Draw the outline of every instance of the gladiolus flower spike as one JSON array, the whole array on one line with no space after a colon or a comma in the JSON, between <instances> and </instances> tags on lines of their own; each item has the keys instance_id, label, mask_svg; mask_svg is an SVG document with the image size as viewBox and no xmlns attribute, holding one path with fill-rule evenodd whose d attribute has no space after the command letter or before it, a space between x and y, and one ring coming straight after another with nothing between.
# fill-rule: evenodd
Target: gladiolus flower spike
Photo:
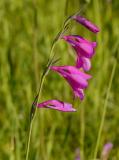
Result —
<instances>
[{"instance_id":1,"label":"gladiolus flower spike","mask_svg":"<svg viewBox=\"0 0 119 160\"><path fill-rule=\"evenodd\" d=\"M95 48L97 45L97 43L96 42L92 42L78 35L63 35L63 34L59 37L69 43L76 52L77 58L75 66L50 66L50 69L58 73L64 78L65 78L71 87L74 93L74 95L82 100L84 99L84 88L85 90L88 86L88 81L91 77L92 76L83 72L85 71L89 71L91 68L91 63L90 59L92 58L95 53ZM57 100L50 100L37 104L38 109L39 108L49 108L65 112L72 112L76 111L72 106L71 104L67 103ZM76 15L69 17L74 20L75 20L87 28L91 31L95 33L99 32L99 28L88 20L78 15ZM84 70L78 70L82 68Z\"/></svg>"},{"instance_id":2,"label":"gladiolus flower spike","mask_svg":"<svg viewBox=\"0 0 119 160\"><path fill-rule=\"evenodd\" d=\"M62 76L65 78L72 88L75 96L80 98L82 101L84 97L84 94L83 89L87 88L88 84L87 80L91 78L91 76L77 69L76 67L72 66L52 66L51 69L52 70L57 72Z\"/></svg>"},{"instance_id":3,"label":"gladiolus flower spike","mask_svg":"<svg viewBox=\"0 0 119 160\"><path fill-rule=\"evenodd\" d=\"M30 117L30 126L28 136L28 141L26 151L26 160L28 159L29 155L30 141L31 137L32 125L36 111L36 107L41 108L48 108L64 112L75 112L76 110L77 109L73 108L71 104L57 100L53 99L52 100L48 100L38 104L38 100L40 96L43 87L44 81L45 78L49 70L50 69L54 71L59 73L60 75L64 77L71 87L74 93L75 97L79 97L82 101L84 98L84 91L88 86L88 80L92 77L88 74L84 73L84 71L89 71L91 67L91 63L90 60L94 54L95 52L95 48L97 44L96 42L91 42L78 35L71 35L65 36L63 35L67 28L69 20L73 19L74 20L75 20L87 28L91 31L95 33L99 32L99 28L93 24L88 20L78 15L73 15L66 20L62 29L56 37L54 41L53 42L50 53L50 57L42 76L40 84L39 90L34 100L31 108ZM53 61L55 56L55 54L52 55L53 51L53 49L56 43L60 38L65 40L65 41L69 43L76 52L77 56L76 66L51 66L57 61ZM104 149L103 154L102 152L102 157L108 157L109 151L111 150L112 146L113 145L108 144L107 145ZM80 155L75 159L80 160ZM81 68L83 69L83 71L78 69Z\"/></svg>"}]
</instances>

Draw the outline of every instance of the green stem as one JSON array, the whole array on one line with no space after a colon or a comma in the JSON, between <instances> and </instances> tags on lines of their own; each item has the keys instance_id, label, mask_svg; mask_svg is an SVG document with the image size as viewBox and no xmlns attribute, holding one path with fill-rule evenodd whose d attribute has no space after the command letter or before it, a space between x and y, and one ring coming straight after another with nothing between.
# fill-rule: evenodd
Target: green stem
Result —
<instances>
[{"instance_id":1,"label":"green stem","mask_svg":"<svg viewBox=\"0 0 119 160\"><path fill-rule=\"evenodd\" d=\"M29 152L30 145L31 137L32 128L34 119L35 119L35 116L37 112L37 108L35 108L35 112L30 122L29 130L28 135L27 149L26 152L26 160L28 160ZM40 85L38 93L37 103L40 98L41 94L41 93L43 86L46 75L46 72L42 74Z\"/></svg>"},{"instance_id":2,"label":"green stem","mask_svg":"<svg viewBox=\"0 0 119 160\"><path fill-rule=\"evenodd\" d=\"M85 131L85 110L84 106L85 105L81 106L81 114L80 119L81 131L80 136L81 134L80 138L81 150L81 159L84 160L84 145Z\"/></svg>"},{"instance_id":3,"label":"green stem","mask_svg":"<svg viewBox=\"0 0 119 160\"><path fill-rule=\"evenodd\" d=\"M40 98L41 94L41 93L43 86L46 75L49 70L49 69L48 65L49 67L52 61L53 56L54 58L54 53L52 57L50 60L49 59L47 66L46 64L47 68L48 69L45 69L41 77L41 80L38 93L37 96L38 94L37 101L37 103ZM35 108L35 111L33 116L30 122L29 130L28 135L28 139L26 153L26 160L28 160L29 154L30 145L31 137L32 128L34 119L35 119L35 116L37 112L37 108ZM55 44L54 44L51 49L50 56L52 55Z\"/></svg>"},{"instance_id":4,"label":"green stem","mask_svg":"<svg viewBox=\"0 0 119 160\"><path fill-rule=\"evenodd\" d=\"M28 138L27 148L26 155L26 160L28 160L29 152L30 145L31 137L32 128L33 120L30 122L30 125L29 129Z\"/></svg>"},{"instance_id":5,"label":"green stem","mask_svg":"<svg viewBox=\"0 0 119 160\"><path fill-rule=\"evenodd\" d=\"M103 112L102 117L100 124L98 135L97 139L96 146L94 154L94 160L96 159L98 151L100 141L101 137L102 130L103 128L104 122L106 115L107 105L110 92L111 87L115 72L117 63L116 59L115 62L116 63L114 63L111 75L108 87L107 92L106 98L105 99Z\"/></svg>"}]
</instances>

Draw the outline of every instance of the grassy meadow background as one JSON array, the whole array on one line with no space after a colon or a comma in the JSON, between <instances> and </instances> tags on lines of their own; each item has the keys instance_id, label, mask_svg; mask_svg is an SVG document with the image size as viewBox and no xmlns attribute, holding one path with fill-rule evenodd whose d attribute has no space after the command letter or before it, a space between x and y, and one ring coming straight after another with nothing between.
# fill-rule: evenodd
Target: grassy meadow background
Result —
<instances>
[{"instance_id":1,"label":"grassy meadow background","mask_svg":"<svg viewBox=\"0 0 119 160\"><path fill-rule=\"evenodd\" d=\"M119 58L118 54L119 50L119 0L70 0L15 0L0 0L0 160L25 160L27 137L28 139L29 116L30 108L39 86L40 81L40 77L47 62L51 46L53 39L59 31L66 17L78 11L86 4L86 7L82 14L96 24L101 29L100 33L96 36L80 25L75 22L73 22L67 34L78 34L91 40L95 40L98 42L98 46L96 50L96 54L92 60L92 67L90 74L94 77L90 80L88 89L85 92L85 98L83 102L76 100L73 107L77 108L77 113L62 113L54 110L46 109L39 109L37 116L34 121L30 147L30 151L29 160L75 160L75 151L78 147L83 160L93 160L93 156L96 144L97 137L102 116L105 99L106 97L113 66L116 62L116 69L111 87L107 104L106 118L104 122L103 130L101 136L97 159L99 158L104 144L111 141L114 145L110 155L110 160L119 160L119 66L118 64ZM72 97L73 97L71 89L64 79L55 73L50 71L50 72L46 78L42 94L40 101L51 99L57 99L72 103ZM61 39L56 45L54 50L57 54L57 58L61 58L57 65L74 65L74 54L72 49Z\"/></svg>"}]
</instances>

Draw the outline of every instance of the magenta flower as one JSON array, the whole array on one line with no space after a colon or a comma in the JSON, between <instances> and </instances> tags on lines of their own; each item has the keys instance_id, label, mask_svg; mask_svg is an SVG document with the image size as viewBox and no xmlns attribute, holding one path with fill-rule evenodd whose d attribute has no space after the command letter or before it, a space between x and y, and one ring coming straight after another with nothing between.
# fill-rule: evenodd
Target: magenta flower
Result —
<instances>
[{"instance_id":1,"label":"magenta flower","mask_svg":"<svg viewBox=\"0 0 119 160\"><path fill-rule=\"evenodd\" d=\"M38 104L37 107L40 108L50 108L56 110L58 110L64 112L73 112L77 110L73 108L71 104L67 103L57 100L49 100Z\"/></svg>"},{"instance_id":2,"label":"magenta flower","mask_svg":"<svg viewBox=\"0 0 119 160\"><path fill-rule=\"evenodd\" d=\"M84 94L83 89L87 88L88 84L87 80L91 78L91 76L87 74L86 74L83 72L79 71L76 67L72 66L53 66L52 65L51 70L53 70L57 72L62 76L65 78L72 88L75 96L80 98L82 101L84 97Z\"/></svg>"},{"instance_id":3,"label":"magenta flower","mask_svg":"<svg viewBox=\"0 0 119 160\"><path fill-rule=\"evenodd\" d=\"M109 143L105 144L102 151L101 158L103 160L108 160L109 154L113 147L113 145L110 141Z\"/></svg>"},{"instance_id":4,"label":"magenta flower","mask_svg":"<svg viewBox=\"0 0 119 160\"><path fill-rule=\"evenodd\" d=\"M94 54L94 49L96 46L96 42L91 42L86 39L83 38L83 37L76 35L70 35L66 36L61 37L70 44L71 44L71 45L76 51L78 56L83 56L89 58L91 58Z\"/></svg>"},{"instance_id":5,"label":"magenta flower","mask_svg":"<svg viewBox=\"0 0 119 160\"><path fill-rule=\"evenodd\" d=\"M87 40L80 36L76 35L70 35L66 36L63 36L62 39L63 39L69 43L73 47L77 54L77 59L76 66L77 68L81 68L81 67L86 71L90 70L91 66L91 64L89 58L92 58L93 54L94 56L95 51L96 50L94 50L97 44L95 43L97 42L91 42Z\"/></svg>"},{"instance_id":6,"label":"magenta flower","mask_svg":"<svg viewBox=\"0 0 119 160\"><path fill-rule=\"evenodd\" d=\"M77 22L81 24L87 28L91 31L95 33L96 33L100 31L98 27L91 22L85 18L81 16L77 15L73 16L72 15L72 19L76 20Z\"/></svg>"}]
</instances>

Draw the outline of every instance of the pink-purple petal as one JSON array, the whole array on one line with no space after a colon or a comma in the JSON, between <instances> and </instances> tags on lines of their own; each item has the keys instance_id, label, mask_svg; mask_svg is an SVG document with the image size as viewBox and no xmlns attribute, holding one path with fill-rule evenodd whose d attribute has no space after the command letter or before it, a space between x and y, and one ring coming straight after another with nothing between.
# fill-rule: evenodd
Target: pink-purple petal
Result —
<instances>
[{"instance_id":1,"label":"pink-purple petal","mask_svg":"<svg viewBox=\"0 0 119 160\"><path fill-rule=\"evenodd\" d=\"M85 71L89 71L91 68L91 64L90 59L83 57L82 56L82 60L83 62L82 67L84 70Z\"/></svg>"},{"instance_id":2,"label":"pink-purple petal","mask_svg":"<svg viewBox=\"0 0 119 160\"><path fill-rule=\"evenodd\" d=\"M69 77L70 76L70 78L68 79L66 78L72 86L76 86L82 89L87 88L88 84L87 80L82 77L82 76L74 74L70 74L72 75L67 75ZM71 81L71 82L70 83L70 81Z\"/></svg>"},{"instance_id":3,"label":"pink-purple petal","mask_svg":"<svg viewBox=\"0 0 119 160\"><path fill-rule=\"evenodd\" d=\"M75 97L79 97L81 101L82 100L83 100L85 95L84 94L84 93L83 89L79 89L75 88L77 89L74 88L74 93Z\"/></svg>"},{"instance_id":4,"label":"pink-purple petal","mask_svg":"<svg viewBox=\"0 0 119 160\"><path fill-rule=\"evenodd\" d=\"M75 66L52 66L51 69L52 70L57 72L62 76L65 78L72 88L75 96L80 98L82 101L84 97L83 89L87 88L88 84L88 81L87 80L91 78L91 76L83 72L78 70Z\"/></svg>"},{"instance_id":5,"label":"pink-purple petal","mask_svg":"<svg viewBox=\"0 0 119 160\"><path fill-rule=\"evenodd\" d=\"M84 26L91 31L95 33L96 33L100 31L99 28L90 21L83 17L78 15L76 15L71 18L75 20L76 20L76 21Z\"/></svg>"},{"instance_id":6,"label":"pink-purple petal","mask_svg":"<svg viewBox=\"0 0 119 160\"><path fill-rule=\"evenodd\" d=\"M52 66L51 69L57 71L61 70L62 71L63 70L68 73L71 74L75 74L79 75L85 79L87 80L92 78L92 76L83 72L79 70L74 66Z\"/></svg>"},{"instance_id":7,"label":"pink-purple petal","mask_svg":"<svg viewBox=\"0 0 119 160\"><path fill-rule=\"evenodd\" d=\"M94 55L95 51L94 48L95 48L97 43L95 42L91 42L87 40L80 36L74 35L69 35L67 36L63 36L62 39L63 39L69 43L76 52L77 54L77 56L84 56L88 58L90 58Z\"/></svg>"},{"instance_id":8,"label":"pink-purple petal","mask_svg":"<svg viewBox=\"0 0 119 160\"><path fill-rule=\"evenodd\" d=\"M110 142L109 142L105 144L102 151L101 156L102 159L107 160L109 156L109 154L113 147L113 144Z\"/></svg>"},{"instance_id":9,"label":"pink-purple petal","mask_svg":"<svg viewBox=\"0 0 119 160\"><path fill-rule=\"evenodd\" d=\"M87 88L88 85L87 80L85 77L87 74L84 73L80 71L77 72L77 74L75 73L75 75L73 71L72 73L72 67L74 72L75 69L75 72L79 69L76 69L76 67L70 66L70 68L69 70L69 66L64 66L66 67L60 66L52 66L51 69L58 72L59 74L65 78L72 87L74 86L76 87L83 88L81 89Z\"/></svg>"},{"instance_id":10,"label":"pink-purple petal","mask_svg":"<svg viewBox=\"0 0 119 160\"><path fill-rule=\"evenodd\" d=\"M73 112L77 110L73 108L71 104L57 100L49 100L38 104L37 107L40 108L48 108L60 111L65 112Z\"/></svg>"}]
</instances>

